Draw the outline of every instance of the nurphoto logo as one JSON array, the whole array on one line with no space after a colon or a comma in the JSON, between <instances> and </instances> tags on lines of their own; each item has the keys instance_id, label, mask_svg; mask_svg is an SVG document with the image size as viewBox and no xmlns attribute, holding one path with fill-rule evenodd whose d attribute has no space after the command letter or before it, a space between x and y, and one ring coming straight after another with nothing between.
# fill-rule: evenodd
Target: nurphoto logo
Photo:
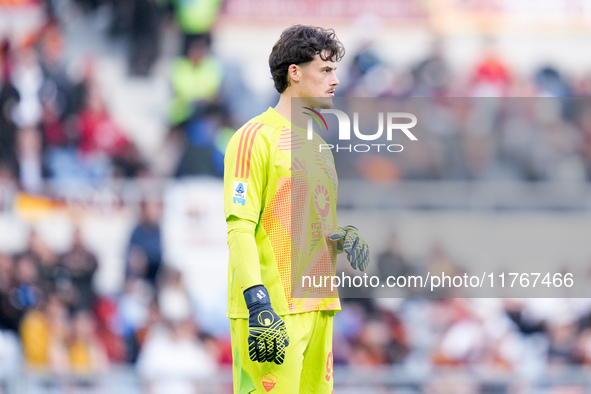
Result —
<instances>
[{"instance_id":1,"label":"nurphoto logo","mask_svg":"<svg viewBox=\"0 0 591 394\"><path fill-rule=\"evenodd\" d=\"M377 113L378 124L377 131L372 133L360 131L359 112L353 112L353 134L357 140L366 141L372 141L375 143L340 144L319 144L319 151L326 150L344 151L353 152L386 151L394 153L400 152L404 149L401 144L391 143L394 137L402 132L409 140L414 141L418 140L416 136L409 130L417 125L417 118L414 114L405 112L381 112ZM338 137L339 141L352 141L351 125L351 121L348 115L344 111L333 109L321 109L318 111L308 107L302 107L308 111L302 112L310 117L307 123L307 140L314 140L314 120L322 132L325 128L328 132L328 126L323 114L331 114L336 116L338 123ZM383 140L384 128L385 130L385 138L388 143L376 143L381 139Z\"/></svg>"}]
</instances>

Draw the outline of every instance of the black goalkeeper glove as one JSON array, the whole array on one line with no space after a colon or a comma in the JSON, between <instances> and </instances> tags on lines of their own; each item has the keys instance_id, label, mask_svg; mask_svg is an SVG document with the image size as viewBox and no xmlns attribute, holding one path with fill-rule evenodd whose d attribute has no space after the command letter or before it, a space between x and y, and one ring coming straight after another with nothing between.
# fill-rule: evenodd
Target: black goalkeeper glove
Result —
<instances>
[{"instance_id":1,"label":"black goalkeeper glove","mask_svg":"<svg viewBox=\"0 0 591 394\"><path fill-rule=\"evenodd\" d=\"M244 291L244 296L249 312L249 335L248 339L249 349L249 356L252 361L265 362L274 362L281 365L284 361L286 348L289 344L289 339L284 321L272 309L268 292L264 286L259 285L250 288Z\"/></svg>"},{"instance_id":2,"label":"black goalkeeper glove","mask_svg":"<svg viewBox=\"0 0 591 394\"><path fill-rule=\"evenodd\" d=\"M344 227L337 227L334 231L329 234L329 239L337 243L337 250L342 252L343 250L347 253L347 257L352 267L361 271L365 271L370 261L369 247L359 232L354 226L349 225Z\"/></svg>"}]
</instances>

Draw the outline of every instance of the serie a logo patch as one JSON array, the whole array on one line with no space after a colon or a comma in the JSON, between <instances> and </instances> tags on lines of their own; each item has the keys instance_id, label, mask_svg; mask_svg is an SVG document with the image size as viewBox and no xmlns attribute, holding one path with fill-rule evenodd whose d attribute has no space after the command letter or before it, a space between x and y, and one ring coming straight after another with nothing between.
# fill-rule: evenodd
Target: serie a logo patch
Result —
<instances>
[{"instance_id":1,"label":"serie a logo patch","mask_svg":"<svg viewBox=\"0 0 591 394\"><path fill-rule=\"evenodd\" d=\"M248 186L246 182L244 182L235 181L234 186L233 203L245 206L246 200L247 186Z\"/></svg>"}]
</instances>

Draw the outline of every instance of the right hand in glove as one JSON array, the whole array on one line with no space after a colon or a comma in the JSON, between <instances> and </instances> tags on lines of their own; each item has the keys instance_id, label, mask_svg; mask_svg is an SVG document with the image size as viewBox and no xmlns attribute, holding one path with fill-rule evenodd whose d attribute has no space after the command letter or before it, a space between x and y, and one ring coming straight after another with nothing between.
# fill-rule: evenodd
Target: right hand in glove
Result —
<instances>
[{"instance_id":1,"label":"right hand in glove","mask_svg":"<svg viewBox=\"0 0 591 394\"><path fill-rule=\"evenodd\" d=\"M265 362L274 362L281 365L284 361L286 348L289 344L289 338L287 332L285 323L272 309L268 292L264 286L259 285L250 288L244 291L244 296L249 312L249 335L248 339L249 349L249 356L252 361Z\"/></svg>"}]
</instances>

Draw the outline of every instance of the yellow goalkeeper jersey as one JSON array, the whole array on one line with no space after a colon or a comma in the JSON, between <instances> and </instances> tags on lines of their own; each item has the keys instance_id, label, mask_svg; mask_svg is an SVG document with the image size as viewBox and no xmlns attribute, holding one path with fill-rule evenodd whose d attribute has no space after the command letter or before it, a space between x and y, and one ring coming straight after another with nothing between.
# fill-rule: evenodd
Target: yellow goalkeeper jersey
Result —
<instances>
[{"instance_id":1,"label":"yellow goalkeeper jersey","mask_svg":"<svg viewBox=\"0 0 591 394\"><path fill-rule=\"evenodd\" d=\"M337 246L328 239L328 234L336 227L337 177L331 150L318 148L324 142L318 134L313 133L313 140L308 140L306 130L298 128L291 129L291 123L270 107L266 112L252 119L236 132L229 143L225 154L224 199L226 220L232 216L257 222L255 236L263 285L268 289L274 311L280 315L323 310L341 310L337 291L331 289L328 277L335 274ZM228 318L248 318L248 313L240 285L231 266L242 263L230 261L228 277Z\"/></svg>"}]
</instances>

